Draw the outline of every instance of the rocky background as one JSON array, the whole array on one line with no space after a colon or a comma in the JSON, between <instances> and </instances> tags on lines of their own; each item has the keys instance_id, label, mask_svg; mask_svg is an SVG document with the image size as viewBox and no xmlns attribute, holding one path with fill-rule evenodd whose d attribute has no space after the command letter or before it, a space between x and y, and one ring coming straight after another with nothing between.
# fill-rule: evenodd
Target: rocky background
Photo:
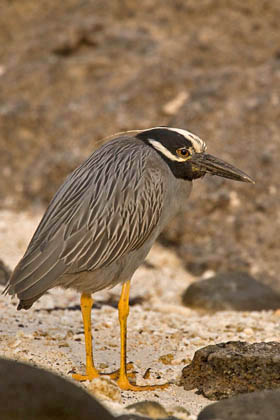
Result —
<instances>
[{"instance_id":1,"label":"rocky background","mask_svg":"<svg viewBox=\"0 0 280 420\"><path fill-rule=\"evenodd\" d=\"M37 1L33 0L17 1L2 0L0 18L0 168L0 207L20 209L46 205L66 175L94 150L102 138L118 131L161 125L177 126L191 130L207 141L209 151L235 164L256 179L256 186L236 183L212 177L196 182L192 198L187 202L185 215L174 221L161 238L163 244L175 247L189 271L198 276L209 269L216 271L234 269L250 271L264 281L272 284L280 290L278 245L280 236L279 189L280 181L278 167L280 156L279 140L280 62L279 28L280 6L279 0L230 0L226 2L217 0L165 0L122 1L98 0Z\"/></svg>"},{"instance_id":2,"label":"rocky background","mask_svg":"<svg viewBox=\"0 0 280 420\"><path fill-rule=\"evenodd\" d=\"M22 254L47 204L67 174L83 161L106 137L116 132L160 125L175 126L191 130L207 142L209 152L239 167L256 180L255 185L237 183L209 176L196 182L184 214L173 221L159 239L146 264L137 271L134 281L129 329L129 353L138 370L137 382L143 378L145 368L152 366L152 377L175 381L200 347L231 341L271 343L279 340L280 272L279 248L280 226L279 185L280 55L279 33L280 5L279 0L141 0L64 0L0 0L0 284L5 284L10 272ZM1 326L1 355L56 370L70 379L73 367L83 369L83 351L82 326L77 293L54 290L47 294L29 311L20 314L14 310L17 303L0 294ZM93 309L98 367L118 367L118 323L116 307L119 288L99 294ZM188 413L180 414L172 409L168 415L193 420L209 400L186 388L171 385L170 391L152 395L167 407L187 407ZM150 395L122 393L116 407L110 402L109 407L115 413L129 403L150 399ZM237 408L244 405L248 416L253 410L237 401L233 419L242 417ZM260 417L274 419L271 413ZM279 373L279 357L275 363ZM270 411L271 405L264 393Z\"/></svg>"},{"instance_id":3,"label":"rocky background","mask_svg":"<svg viewBox=\"0 0 280 420\"><path fill-rule=\"evenodd\" d=\"M192 198L186 204L186 213L172 223L159 240L164 244L176 248L187 269L197 276L208 270L220 271L235 269L249 271L280 290L278 248L280 232L279 195L279 179L280 55L279 32L280 4L278 0L230 0L226 2L217 0L144 0L140 3L135 1L88 0L46 1L27 0L17 1L2 0L0 8L0 148L0 204L1 208L30 209L46 205L66 175L94 150L102 138L118 131L161 125L177 126L191 130L207 141L209 152L235 164L256 179L256 186L236 183L212 177L196 182Z\"/></svg>"}]
</instances>

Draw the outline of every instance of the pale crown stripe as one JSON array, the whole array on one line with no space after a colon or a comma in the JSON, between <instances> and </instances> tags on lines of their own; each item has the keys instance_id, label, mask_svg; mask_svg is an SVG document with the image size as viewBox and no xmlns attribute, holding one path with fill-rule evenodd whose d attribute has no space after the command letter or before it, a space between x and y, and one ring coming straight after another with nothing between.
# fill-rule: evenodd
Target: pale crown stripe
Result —
<instances>
[{"instance_id":1,"label":"pale crown stripe","mask_svg":"<svg viewBox=\"0 0 280 420\"><path fill-rule=\"evenodd\" d=\"M184 137L192 143L195 152L197 153L201 153L206 151L207 147L204 141L194 134L186 130L177 128L169 127L153 127L142 131L149 131L155 129L162 129L169 130L175 132L176 132ZM172 159L175 160L179 160L177 159Z\"/></svg>"},{"instance_id":2,"label":"pale crown stripe","mask_svg":"<svg viewBox=\"0 0 280 420\"><path fill-rule=\"evenodd\" d=\"M186 138L187 140L191 141L195 150L195 152L199 153L202 152L206 150L206 145L202 139L190 132L189 131L177 128L174 128L168 127L169 130L176 132L180 134Z\"/></svg>"}]
</instances>

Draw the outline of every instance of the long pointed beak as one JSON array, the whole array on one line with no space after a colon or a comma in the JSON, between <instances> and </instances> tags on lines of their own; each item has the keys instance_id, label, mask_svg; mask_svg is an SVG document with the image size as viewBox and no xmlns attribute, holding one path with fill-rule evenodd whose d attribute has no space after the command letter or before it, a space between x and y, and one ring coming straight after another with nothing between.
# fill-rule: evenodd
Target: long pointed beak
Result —
<instances>
[{"instance_id":1,"label":"long pointed beak","mask_svg":"<svg viewBox=\"0 0 280 420\"><path fill-rule=\"evenodd\" d=\"M191 157L191 162L193 166L193 170L198 171L196 170L214 175L238 181L246 182L255 184L255 182L252 178L242 171L236 168L228 163L221 160L211 155L203 153L197 153Z\"/></svg>"}]
</instances>

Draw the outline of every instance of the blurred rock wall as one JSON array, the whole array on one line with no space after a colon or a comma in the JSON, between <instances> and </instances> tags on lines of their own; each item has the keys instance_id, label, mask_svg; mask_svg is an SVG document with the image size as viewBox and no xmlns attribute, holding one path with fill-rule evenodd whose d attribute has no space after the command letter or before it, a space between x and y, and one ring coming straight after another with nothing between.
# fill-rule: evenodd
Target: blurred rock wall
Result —
<instances>
[{"instance_id":1,"label":"blurred rock wall","mask_svg":"<svg viewBox=\"0 0 280 420\"><path fill-rule=\"evenodd\" d=\"M280 54L279 33L280 4L279 0L164 0L123 1L100 0L67 0L60 2L53 0L2 0L0 7L0 207L21 208L46 205L66 175L94 150L102 138L115 132L158 125L172 125L192 130L207 141L209 152L229 161L255 178L257 183L253 186L209 177L196 183L192 197L186 204L186 214L174 221L161 238L162 243L176 246L188 269L200 276L205 270L236 269L249 270L267 280L278 277L280 224L279 189Z\"/></svg>"}]
</instances>

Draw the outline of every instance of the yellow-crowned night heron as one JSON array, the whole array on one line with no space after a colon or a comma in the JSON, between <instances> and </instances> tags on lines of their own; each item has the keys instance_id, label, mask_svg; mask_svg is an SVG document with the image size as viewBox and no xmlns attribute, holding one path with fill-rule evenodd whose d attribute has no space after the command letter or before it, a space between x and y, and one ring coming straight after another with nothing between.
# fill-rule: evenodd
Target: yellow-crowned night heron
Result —
<instances>
[{"instance_id":1,"label":"yellow-crowned night heron","mask_svg":"<svg viewBox=\"0 0 280 420\"><path fill-rule=\"evenodd\" d=\"M166 127L154 127L146 130L122 133L99 148L67 178L55 195L45 213L24 255L13 272L6 290L10 294L16 294L20 301L17 309L28 309L42 295L49 289L58 286L75 289L81 292L81 306L84 324L86 352L86 375L73 375L78 380L91 379L98 376L92 357L91 310L93 301L90 294L102 289L112 287L119 283L123 284L119 305L119 315L121 334L121 359L118 383L121 388L127 390L152 389L148 386L142 387L130 383L127 376L126 363L126 323L129 310L129 293L130 279L135 271L144 260L156 239L171 218L183 208L192 186L192 180L202 177L207 173L239 181L253 182L249 176L232 166L206 153L206 145L200 138L185 130Z\"/></svg>"}]
</instances>

